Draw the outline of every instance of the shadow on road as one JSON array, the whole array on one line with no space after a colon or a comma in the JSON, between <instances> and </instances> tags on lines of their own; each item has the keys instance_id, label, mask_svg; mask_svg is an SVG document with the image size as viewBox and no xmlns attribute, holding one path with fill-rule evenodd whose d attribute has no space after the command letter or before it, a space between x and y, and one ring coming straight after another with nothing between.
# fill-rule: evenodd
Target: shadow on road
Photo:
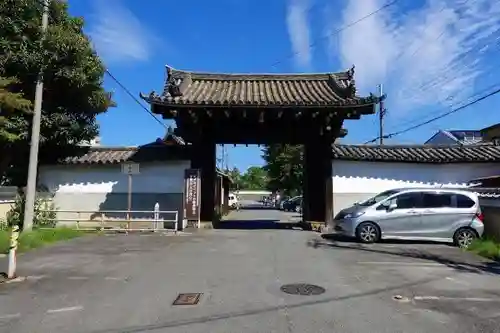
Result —
<instances>
[{"instance_id":1,"label":"shadow on road","mask_svg":"<svg viewBox=\"0 0 500 333\"><path fill-rule=\"evenodd\" d=\"M185 319L163 321L158 323L147 325L125 327L114 329L107 329L95 331L91 333L135 333L156 331L198 324L213 322L235 318L258 315L281 310L297 309L303 307L321 304L326 304L334 302L340 302L352 299L362 298L410 288L416 286L429 283L434 281L438 281L444 278L444 276L422 279L414 282L406 283L389 287L379 288L364 292L355 293L343 296L337 296L300 302L292 304L288 304L273 306L268 306L257 309L251 310L236 311Z\"/></svg>"},{"instance_id":2,"label":"shadow on road","mask_svg":"<svg viewBox=\"0 0 500 333\"><path fill-rule=\"evenodd\" d=\"M237 229L246 230L269 229L290 229L298 226L296 222L284 222L274 219L260 219L258 220L225 220L221 221L217 227L217 229Z\"/></svg>"},{"instance_id":3,"label":"shadow on road","mask_svg":"<svg viewBox=\"0 0 500 333\"><path fill-rule=\"evenodd\" d=\"M461 258L449 258L454 255L446 256L430 252L423 249L411 248L412 249L398 248L387 249L377 248L377 244L361 244L341 236L332 234L326 234L321 236L325 241L314 240L308 242L308 246L316 248L320 247L333 249L361 251L408 258L424 260L430 261L441 264L459 271L471 273L481 273L500 274L500 262L497 262L478 257L470 253L462 252L453 253ZM417 244L416 242L400 241L395 242L391 240L391 243L408 244ZM424 242L418 242L418 244L424 244ZM428 242L426 244L436 244Z\"/></svg>"}]
</instances>

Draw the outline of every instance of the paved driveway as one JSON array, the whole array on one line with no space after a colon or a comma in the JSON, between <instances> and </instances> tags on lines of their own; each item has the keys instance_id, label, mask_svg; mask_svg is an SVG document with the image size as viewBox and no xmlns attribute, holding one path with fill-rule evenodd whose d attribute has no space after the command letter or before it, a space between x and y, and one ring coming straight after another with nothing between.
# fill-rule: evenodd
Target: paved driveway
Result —
<instances>
[{"instance_id":1,"label":"paved driveway","mask_svg":"<svg viewBox=\"0 0 500 333\"><path fill-rule=\"evenodd\" d=\"M19 258L20 272L32 277L25 282L0 285L0 332L18 333L33 332L243 332L377 332L498 332L500 327L500 283L495 266L447 245L386 243L367 246L349 242L327 240L314 233L288 229L250 229L210 230L183 236L157 236L121 235L89 237L24 255ZM279 290L282 284L307 283L323 286L325 293L314 296L288 295ZM279 212L254 210L235 213L234 219L274 220ZM171 304L179 293L203 293L198 305L176 306ZM279 219L285 221L294 215L281 215Z\"/></svg>"}]
</instances>

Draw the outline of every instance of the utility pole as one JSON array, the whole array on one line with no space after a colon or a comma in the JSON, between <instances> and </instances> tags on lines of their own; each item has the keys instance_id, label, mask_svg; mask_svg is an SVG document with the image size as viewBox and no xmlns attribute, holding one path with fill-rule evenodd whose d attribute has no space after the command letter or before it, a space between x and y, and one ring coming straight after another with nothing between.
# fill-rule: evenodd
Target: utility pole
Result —
<instances>
[{"instance_id":1,"label":"utility pole","mask_svg":"<svg viewBox=\"0 0 500 333\"><path fill-rule=\"evenodd\" d=\"M224 155L225 169L228 170L229 170L228 161L228 153L227 148L224 144Z\"/></svg>"},{"instance_id":2,"label":"utility pole","mask_svg":"<svg viewBox=\"0 0 500 333\"><path fill-rule=\"evenodd\" d=\"M379 86L379 95L381 99L379 103L379 144L382 145L383 145L383 137L384 133L383 128L383 122L386 111L384 108L383 93L383 86L381 83Z\"/></svg>"},{"instance_id":3,"label":"utility pole","mask_svg":"<svg viewBox=\"0 0 500 333\"><path fill-rule=\"evenodd\" d=\"M43 68L41 68L38 77L35 94L34 112L33 117L31 139L28 174L27 185L25 194L26 198L24 210L23 230L31 230L33 226L34 208L36 193L38 158L40 131L41 114L43 95ZM43 5L42 14L42 43L44 40L48 25L49 1L51 0L42 0Z\"/></svg>"}]
</instances>

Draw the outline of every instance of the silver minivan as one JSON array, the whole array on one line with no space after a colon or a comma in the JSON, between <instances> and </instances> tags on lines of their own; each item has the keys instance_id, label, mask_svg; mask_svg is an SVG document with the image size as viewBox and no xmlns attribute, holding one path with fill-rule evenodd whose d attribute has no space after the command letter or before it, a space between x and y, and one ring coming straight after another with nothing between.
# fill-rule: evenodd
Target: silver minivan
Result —
<instances>
[{"instance_id":1,"label":"silver minivan","mask_svg":"<svg viewBox=\"0 0 500 333\"><path fill-rule=\"evenodd\" d=\"M355 237L359 241L365 243L372 243L384 239L427 240L442 242L452 242L459 247L468 247L475 238L481 237L484 231L483 217L477 195L466 190L435 188L407 188L405 189L395 189L386 191L341 211L335 216L333 228L336 232L349 237Z\"/></svg>"}]
</instances>

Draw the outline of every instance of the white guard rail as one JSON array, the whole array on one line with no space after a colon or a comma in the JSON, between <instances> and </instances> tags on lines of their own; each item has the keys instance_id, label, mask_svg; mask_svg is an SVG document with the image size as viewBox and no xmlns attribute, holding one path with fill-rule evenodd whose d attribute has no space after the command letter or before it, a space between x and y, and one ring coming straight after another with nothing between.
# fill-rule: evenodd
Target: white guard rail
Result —
<instances>
[{"instance_id":1,"label":"white guard rail","mask_svg":"<svg viewBox=\"0 0 500 333\"><path fill-rule=\"evenodd\" d=\"M136 231L152 231L169 230L177 232L178 228L178 211L138 211L118 210L100 211L56 210L57 215L56 220L57 224L74 224L77 230L90 231L98 229L102 230L119 231L123 230ZM132 216L135 215L149 216L151 217L137 218ZM76 215L73 217L62 217L59 215ZM43 227L39 229L53 229L48 227ZM164 215L171 216L165 220ZM117 215L123 215L123 217L113 217ZM172 228L164 227L169 224ZM48 214L50 211L46 211Z\"/></svg>"}]
</instances>

